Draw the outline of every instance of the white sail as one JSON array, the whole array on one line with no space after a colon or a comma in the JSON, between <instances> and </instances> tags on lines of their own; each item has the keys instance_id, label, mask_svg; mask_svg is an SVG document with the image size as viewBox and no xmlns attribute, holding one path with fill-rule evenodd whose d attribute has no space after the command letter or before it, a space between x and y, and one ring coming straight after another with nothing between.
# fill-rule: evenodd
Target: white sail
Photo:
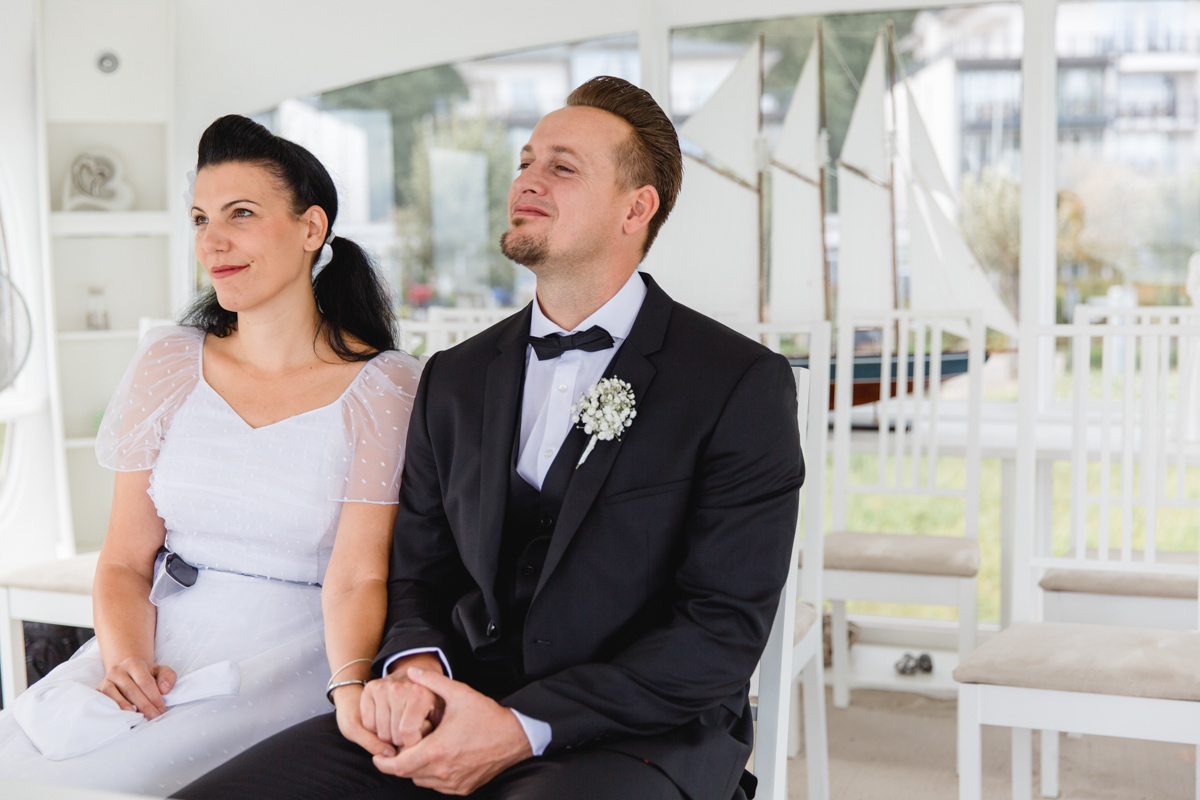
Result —
<instances>
[{"instance_id":1,"label":"white sail","mask_svg":"<svg viewBox=\"0 0 1200 800\"><path fill-rule=\"evenodd\" d=\"M759 127L761 43L757 39L710 99L679 128L679 134L704 150L707 155L751 185L756 185L759 170L757 148Z\"/></svg>"},{"instance_id":2,"label":"white sail","mask_svg":"<svg viewBox=\"0 0 1200 800\"><path fill-rule=\"evenodd\" d=\"M883 61L883 40L881 35L876 40L859 92L839 159L841 167L838 171L839 245L836 282L838 313L890 310L896 308L895 287L892 197L886 182L889 172L885 102L885 81Z\"/></svg>"},{"instance_id":3,"label":"white sail","mask_svg":"<svg viewBox=\"0 0 1200 800\"><path fill-rule=\"evenodd\" d=\"M911 305L914 310L928 310L952 308L983 309L985 326L1014 337L1018 334L1018 326L1011 312L999 297L956 226L945 214L926 188L918 181L911 181L910 186L909 218L911 275Z\"/></svg>"},{"instance_id":4,"label":"white sail","mask_svg":"<svg viewBox=\"0 0 1200 800\"><path fill-rule=\"evenodd\" d=\"M908 117L908 140L907 154L914 174L932 191L941 193L947 197L954 197L954 192L938 157L931 137L921 117L913 95L907 86L903 95L907 102L903 105Z\"/></svg>"},{"instance_id":5,"label":"white sail","mask_svg":"<svg viewBox=\"0 0 1200 800\"><path fill-rule=\"evenodd\" d=\"M945 201L954 202L956 198L935 151L930 135L924 125L911 92L904 93L908 125L908 145L900 151L901 172L905 174L908 187L908 206L910 305L914 310L938 310L950 308L982 308L986 326L1011 336L1017 336L1017 324L1011 312L999 296L956 225L934 193L940 193Z\"/></svg>"},{"instance_id":6,"label":"white sail","mask_svg":"<svg viewBox=\"0 0 1200 800\"><path fill-rule=\"evenodd\" d=\"M804 64L790 104L783 121L772 156L773 160L815 182L819 181L822 158L820 137L819 80L818 47L814 41Z\"/></svg>"},{"instance_id":7,"label":"white sail","mask_svg":"<svg viewBox=\"0 0 1200 800\"><path fill-rule=\"evenodd\" d=\"M884 70L883 37L878 35L862 82L839 158L840 162L847 164L880 181L886 181L888 174L888 155L885 104L886 91Z\"/></svg>"},{"instance_id":8,"label":"white sail","mask_svg":"<svg viewBox=\"0 0 1200 800\"><path fill-rule=\"evenodd\" d=\"M772 159L787 169L772 167L772 214L769 304L771 322L798 322L826 319L824 270L825 266L821 219L824 212L819 180L823 156L819 133L819 69L816 58L818 49L815 42L806 60L783 122Z\"/></svg>"},{"instance_id":9,"label":"white sail","mask_svg":"<svg viewBox=\"0 0 1200 800\"><path fill-rule=\"evenodd\" d=\"M684 180L674 208L642 265L675 300L734 327L758 323L759 261L759 234L758 195L701 164L686 160Z\"/></svg>"},{"instance_id":10,"label":"white sail","mask_svg":"<svg viewBox=\"0 0 1200 800\"><path fill-rule=\"evenodd\" d=\"M891 310L895 308L891 196L889 190L848 170L841 169L838 179L839 225L839 248L836 276L838 313Z\"/></svg>"}]
</instances>

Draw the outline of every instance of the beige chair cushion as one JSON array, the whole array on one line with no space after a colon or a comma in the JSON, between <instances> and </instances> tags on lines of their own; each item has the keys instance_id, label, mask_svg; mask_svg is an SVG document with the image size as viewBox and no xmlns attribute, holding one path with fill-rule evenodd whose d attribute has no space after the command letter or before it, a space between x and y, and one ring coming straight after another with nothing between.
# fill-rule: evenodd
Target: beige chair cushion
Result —
<instances>
[{"instance_id":1,"label":"beige chair cushion","mask_svg":"<svg viewBox=\"0 0 1200 800\"><path fill-rule=\"evenodd\" d=\"M1100 625L1057 623L1031 623L1011 626L980 646L955 669L953 675L957 682L1125 696L1198 701L1200 697L1200 635L1195 632Z\"/></svg>"},{"instance_id":2,"label":"beige chair cushion","mask_svg":"<svg viewBox=\"0 0 1200 800\"><path fill-rule=\"evenodd\" d=\"M794 646L799 643L818 620L819 616L817 610L812 606L804 602L797 603L797 609L794 628Z\"/></svg>"},{"instance_id":3,"label":"beige chair cushion","mask_svg":"<svg viewBox=\"0 0 1200 800\"><path fill-rule=\"evenodd\" d=\"M90 595L92 591L93 580L99 553L95 552L60 560L38 563L0 576L0 587L9 587L71 594Z\"/></svg>"},{"instance_id":4,"label":"beige chair cushion","mask_svg":"<svg viewBox=\"0 0 1200 800\"><path fill-rule=\"evenodd\" d=\"M1103 569L1099 561L1095 569L1051 569L1047 571L1039 584L1044 591L1050 591L1125 596L1197 599L1197 578L1185 575L1163 575L1130 573ZM1158 563L1197 565L1197 552L1159 551L1156 555ZM1138 564L1144 560L1144 551L1133 551L1133 561ZM1120 550L1110 550L1112 560L1120 560ZM1088 559L1096 560L1097 550L1089 549L1087 555Z\"/></svg>"},{"instance_id":5,"label":"beige chair cushion","mask_svg":"<svg viewBox=\"0 0 1200 800\"><path fill-rule=\"evenodd\" d=\"M962 537L943 537L918 535L854 532L829 533L825 539L824 565L826 569L933 575L970 578L977 574L980 561L979 549L976 541Z\"/></svg>"}]
</instances>

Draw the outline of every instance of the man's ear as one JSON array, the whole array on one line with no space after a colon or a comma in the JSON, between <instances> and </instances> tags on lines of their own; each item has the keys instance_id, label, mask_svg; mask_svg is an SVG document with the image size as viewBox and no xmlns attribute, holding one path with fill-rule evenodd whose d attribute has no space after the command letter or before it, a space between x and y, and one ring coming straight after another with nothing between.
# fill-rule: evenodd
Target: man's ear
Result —
<instances>
[{"instance_id":1,"label":"man's ear","mask_svg":"<svg viewBox=\"0 0 1200 800\"><path fill-rule=\"evenodd\" d=\"M658 191L651 185L646 185L632 192L626 216L622 224L622 231L627 235L634 235L642 232L656 213L660 206Z\"/></svg>"},{"instance_id":2,"label":"man's ear","mask_svg":"<svg viewBox=\"0 0 1200 800\"><path fill-rule=\"evenodd\" d=\"M315 252L321 249L327 235L329 226L328 218L324 210L320 206L314 205L301 214L300 219L306 226L304 249L307 252Z\"/></svg>"}]
</instances>

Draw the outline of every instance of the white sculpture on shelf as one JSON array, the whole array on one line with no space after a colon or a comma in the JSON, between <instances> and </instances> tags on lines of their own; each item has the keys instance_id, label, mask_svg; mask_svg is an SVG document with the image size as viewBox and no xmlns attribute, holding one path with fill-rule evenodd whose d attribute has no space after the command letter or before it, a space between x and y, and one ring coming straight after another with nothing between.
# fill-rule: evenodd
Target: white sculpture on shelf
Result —
<instances>
[{"instance_id":1,"label":"white sculpture on shelf","mask_svg":"<svg viewBox=\"0 0 1200 800\"><path fill-rule=\"evenodd\" d=\"M72 164L71 168L64 181L62 204L64 211L92 210L109 211L125 211L132 208L135 200L133 189L123 181L123 168L120 160L110 152L97 150L80 154Z\"/></svg>"}]
</instances>

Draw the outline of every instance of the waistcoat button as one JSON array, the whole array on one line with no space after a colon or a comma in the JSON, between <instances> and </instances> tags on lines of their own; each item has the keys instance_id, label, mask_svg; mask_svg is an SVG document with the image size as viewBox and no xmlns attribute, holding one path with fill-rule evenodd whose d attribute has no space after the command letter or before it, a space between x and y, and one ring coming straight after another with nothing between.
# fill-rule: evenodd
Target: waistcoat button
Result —
<instances>
[{"instance_id":1,"label":"waistcoat button","mask_svg":"<svg viewBox=\"0 0 1200 800\"><path fill-rule=\"evenodd\" d=\"M547 528L552 527L555 521L553 517L549 514L541 516L540 523L542 527Z\"/></svg>"}]
</instances>

